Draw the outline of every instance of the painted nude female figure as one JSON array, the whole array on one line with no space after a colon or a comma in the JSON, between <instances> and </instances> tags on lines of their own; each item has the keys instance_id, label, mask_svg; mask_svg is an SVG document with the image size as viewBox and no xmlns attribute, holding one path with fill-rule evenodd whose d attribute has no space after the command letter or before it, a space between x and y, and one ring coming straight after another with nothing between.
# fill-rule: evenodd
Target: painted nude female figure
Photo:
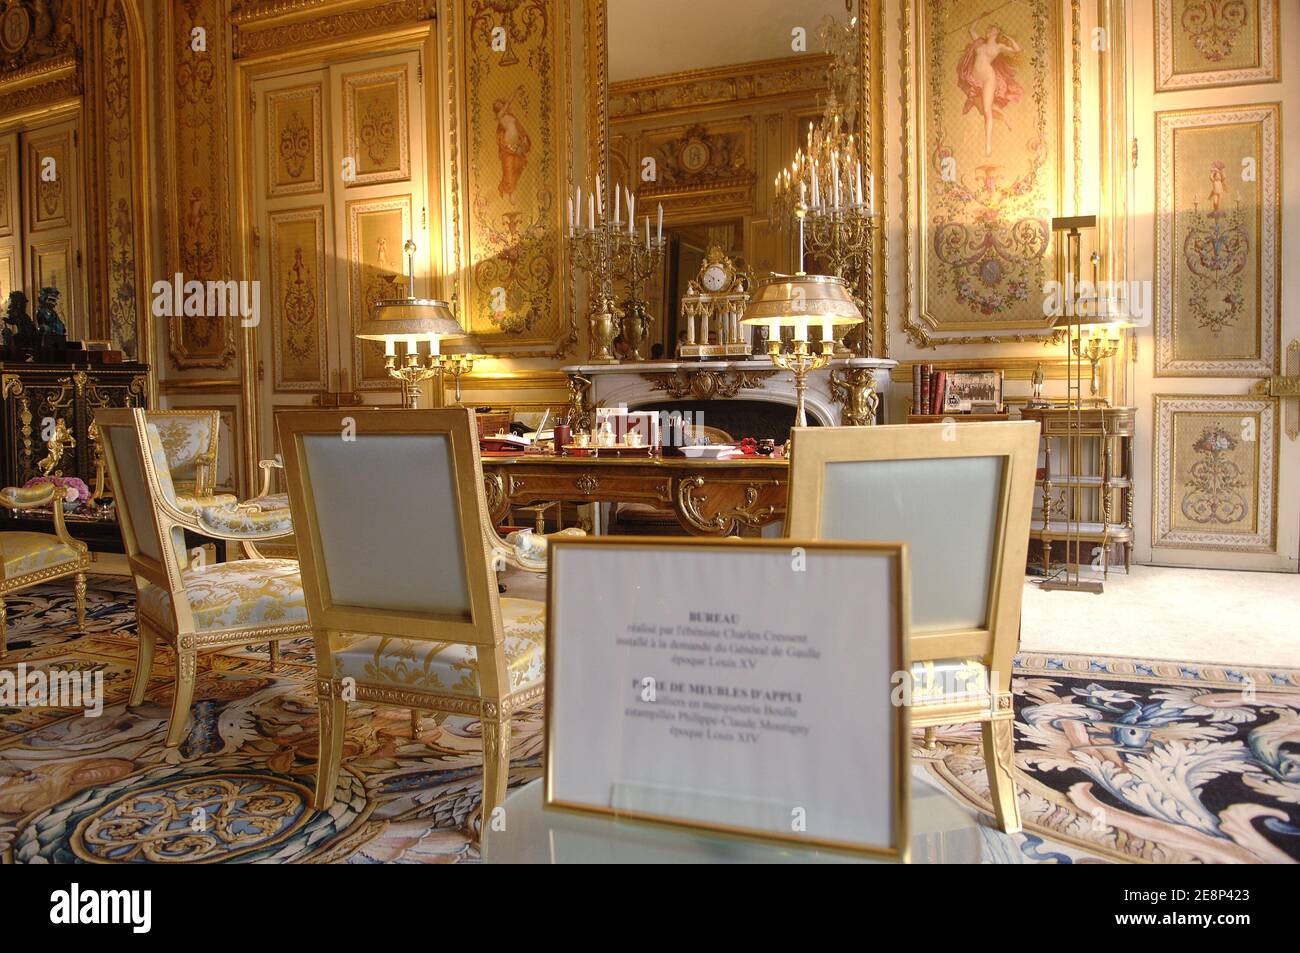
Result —
<instances>
[{"instance_id":1,"label":"painted nude female figure","mask_svg":"<svg viewBox=\"0 0 1300 953\"><path fill-rule=\"evenodd\" d=\"M1013 68L1007 61L1007 55L1019 53L1022 49L1015 39L1003 33L997 25L989 25L983 34L977 32L975 20L967 27L971 38L957 66L958 83L966 96L963 114L974 108L979 110L984 120L986 155L992 155L992 132L995 117L1006 121L1003 110L1019 101L1024 90L1015 78Z\"/></svg>"}]
</instances>

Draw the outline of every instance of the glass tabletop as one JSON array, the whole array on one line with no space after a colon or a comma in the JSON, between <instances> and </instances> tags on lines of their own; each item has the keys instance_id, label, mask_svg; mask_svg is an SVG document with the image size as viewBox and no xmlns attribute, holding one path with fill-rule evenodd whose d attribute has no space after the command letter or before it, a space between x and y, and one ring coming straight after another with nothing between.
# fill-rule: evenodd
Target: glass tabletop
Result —
<instances>
[{"instance_id":1,"label":"glass tabletop","mask_svg":"<svg viewBox=\"0 0 1300 953\"><path fill-rule=\"evenodd\" d=\"M812 849L762 843L669 828L651 824L542 809L542 780L537 779L511 793L504 803L504 830L487 830L483 836L481 854L484 863L877 863L874 859ZM1019 854L1009 836L992 827L922 775L914 774L912 781L912 863L970 863L1016 860Z\"/></svg>"}]
</instances>

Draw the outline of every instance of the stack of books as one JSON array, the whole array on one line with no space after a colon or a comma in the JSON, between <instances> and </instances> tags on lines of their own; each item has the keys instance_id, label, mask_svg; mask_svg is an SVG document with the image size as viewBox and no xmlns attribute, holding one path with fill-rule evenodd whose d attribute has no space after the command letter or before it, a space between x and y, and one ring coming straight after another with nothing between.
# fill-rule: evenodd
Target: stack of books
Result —
<instances>
[{"instance_id":1,"label":"stack of books","mask_svg":"<svg viewBox=\"0 0 1300 953\"><path fill-rule=\"evenodd\" d=\"M933 364L922 364L914 366L913 381L912 414L917 415L938 415L944 413L944 399L947 381L947 373L942 370L936 371Z\"/></svg>"}]
</instances>

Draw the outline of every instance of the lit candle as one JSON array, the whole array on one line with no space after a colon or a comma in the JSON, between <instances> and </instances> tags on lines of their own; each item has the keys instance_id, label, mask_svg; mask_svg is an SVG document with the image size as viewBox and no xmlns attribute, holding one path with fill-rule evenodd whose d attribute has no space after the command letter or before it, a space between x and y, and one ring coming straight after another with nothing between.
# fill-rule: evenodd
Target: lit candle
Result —
<instances>
[{"instance_id":1,"label":"lit candle","mask_svg":"<svg viewBox=\"0 0 1300 953\"><path fill-rule=\"evenodd\" d=\"M634 235L635 205L635 195L626 189L628 212L628 231L629 235Z\"/></svg>"},{"instance_id":2,"label":"lit candle","mask_svg":"<svg viewBox=\"0 0 1300 953\"><path fill-rule=\"evenodd\" d=\"M616 184L613 189L615 202L614 211L614 221L615 225L619 225L621 221L621 201L622 197L620 189Z\"/></svg>"},{"instance_id":3,"label":"lit candle","mask_svg":"<svg viewBox=\"0 0 1300 953\"><path fill-rule=\"evenodd\" d=\"M567 201L567 213L568 233L571 238L574 231L574 206L573 199L571 196Z\"/></svg>"},{"instance_id":4,"label":"lit candle","mask_svg":"<svg viewBox=\"0 0 1300 953\"><path fill-rule=\"evenodd\" d=\"M594 196L590 193L588 196L588 230L595 231L595 215Z\"/></svg>"},{"instance_id":5,"label":"lit candle","mask_svg":"<svg viewBox=\"0 0 1300 953\"><path fill-rule=\"evenodd\" d=\"M658 216L657 233L656 237L658 241L662 241L662 236L663 214L662 203L658 204Z\"/></svg>"},{"instance_id":6,"label":"lit candle","mask_svg":"<svg viewBox=\"0 0 1300 953\"><path fill-rule=\"evenodd\" d=\"M601 179L598 174L595 180L596 210L597 216L603 219L604 212L603 209L603 193Z\"/></svg>"}]
</instances>

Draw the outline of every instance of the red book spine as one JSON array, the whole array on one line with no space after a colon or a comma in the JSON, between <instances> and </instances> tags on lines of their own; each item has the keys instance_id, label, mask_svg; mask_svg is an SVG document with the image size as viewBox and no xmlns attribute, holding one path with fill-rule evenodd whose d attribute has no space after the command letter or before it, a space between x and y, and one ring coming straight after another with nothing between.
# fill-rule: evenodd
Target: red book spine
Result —
<instances>
[{"instance_id":1,"label":"red book spine","mask_svg":"<svg viewBox=\"0 0 1300 953\"><path fill-rule=\"evenodd\" d=\"M938 371L935 375L935 380L932 386L932 400L933 408L931 413L937 415L942 414L944 410L944 393L946 386L946 371Z\"/></svg>"}]
</instances>

